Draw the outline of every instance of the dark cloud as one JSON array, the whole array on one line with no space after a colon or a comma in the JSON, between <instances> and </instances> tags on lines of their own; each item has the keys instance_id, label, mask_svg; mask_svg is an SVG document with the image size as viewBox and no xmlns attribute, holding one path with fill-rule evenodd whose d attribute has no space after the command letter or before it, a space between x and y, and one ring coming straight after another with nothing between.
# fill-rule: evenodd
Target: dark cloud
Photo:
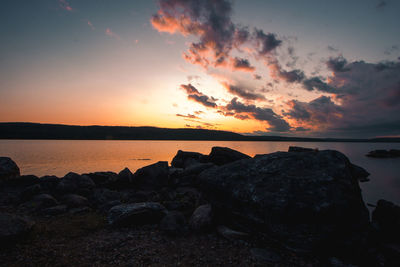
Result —
<instances>
[{"instance_id":1,"label":"dark cloud","mask_svg":"<svg viewBox=\"0 0 400 267\"><path fill-rule=\"evenodd\" d=\"M336 48L330 45L327 46L328 51L333 52L337 52L340 51Z\"/></svg>"},{"instance_id":2,"label":"dark cloud","mask_svg":"<svg viewBox=\"0 0 400 267\"><path fill-rule=\"evenodd\" d=\"M387 55L392 55L390 54L395 53L399 51L399 46L397 45L392 45L392 46L384 51L384 54Z\"/></svg>"},{"instance_id":3,"label":"dark cloud","mask_svg":"<svg viewBox=\"0 0 400 267\"><path fill-rule=\"evenodd\" d=\"M345 64L349 71L342 71L339 67L329 78L329 84L324 82L320 83L319 78L314 80L312 85L316 87L318 86L320 91L330 92L333 97L322 96L309 102L302 102L297 100L293 100L288 102L290 108L282 114L295 122L300 127L311 128L315 131L319 131L325 135L330 134L343 137L373 137L379 135L400 135L400 126L397 114L400 113L400 62L384 62L376 64L357 61ZM321 86L324 87L321 91Z\"/></svg>"},{"instance_id":4,"label":"dark cloud","mask_svg":"<svg viewBox=\"0 0 400 267\"><path fill-rule=\"evenodd\" d=\"M263 77L257 74L254 74L253 77L255 80L261 80L262 78Z\"/></svg>"},{"instance_id":5,"label":"dark cloud","mask_svg":"<svg viewBox=\"0 0 400 267\"><path fill-rule=\"evenodd\" d=\"M320 77L312 77L303 81L303 86L306 90L311 91L315 90L318 91L328 93L337 93L337 90L333 87L327 84L326 82L322 81Z\"/></svg>"},{"instance_id":6,"label":"dark cloud","mask_svg":"<svg viewBox=\"0 0 400 267\"><path fill-rule=\"evenodd\" d=\"M257 49L259 56L264 56L269 54L283 42L273 33L265 33L259 29L254 29L252 34L247 27L242 27L234 24L231 20L232 6L231 1L221 0L159 0L159 4L160 8L157 14L153 15L151 21L154 28L161 32L167 32L171 34L179 33L185 36L192 35L197 37L198 41L190 44L188 51L184 54L184 58L193 64L197 64L207 68L210 66L216 67L225 66L232 60L230 54L233 49L237 49L241 52L241 46L248 42ZM245 66L245 61L237 63L241 66ZM248 67L241 70L251 70L250 64Z\"/></svg>"},{"instance_id":7,"label":"dark cloud","mask_svg":"<svg viewBox=\"0 0 400 267\"><path fill-rule=\"evenodd\" d=\"M226 88L228 92L232 94L240 97L247 100L265 100L265 98L263 95L255 93L247 89L242 86L232 85L225 82L221 84Z\"/></svg>"},{"instance_id":8,"label":"dark cloud","mask_svg":"<svg viewBox=\"0 0 400 267\"><path fill-rule=\"evenodd\" d=\"M233 66L233 70L238 70L247 71L251 72L255 70L256 69L252 66L251 66L250 62L246 59L235 57L232 61Z\"/></svg>"},{"instance_id":9,"label":"dark cloud","mask_svg":"<svg viewBox=\"0 0 400 267\"><path fill-rule=\"evenodd\" d=\"M275 113L272 109L268 108L261 108L254 105L247 105L242 103L237 100L237 98L233 98L229 104L225 106L226 111L233 112L234 116L239 116L240 119L252 118L253 119L264 122L267 122L269 125L268 130L276 132L286 132L290 130L290 126L282 117ZM227 113L224 114L227 115Z\"/></svg>"},{"instance_id":10,"label":"dark cloud","mask_svg":"<svg viewBox=\"0 0 400 267\"><path fill-rule=\"evenodd\" d=\"M270 70L272 77L277 80L284 81L290 83L301 82L305 77L303 71L296 69L291 71L287 71L283 69L277 61L278 60L272 60L274 61L268 63L268 66Z\"/></svg>"},{"instance_id":11,"label":"dark cloud","mask_svg":"<svg viewBox=\"0 0 400 267\"><path fill-rule=\"evenodd\" d=\"M218 99L213 98L215 97L210 97L198 91L194 86L189 83L190 84L184 85L186 84L181 84L181 89L183 89L188 95L188 99L199 103L205 106L205 107L216 108L217 106L218 105L214 102Z\"/></svg>"},{"instance_id":12,"label":"dark cloud","mask_svg":"<svg viewBox=\"0 0 400 267\"><path fill-rule=\"evenodd\" d=\"M341 56L334 58L330 58L326 63L329 70L336 72L343 72L351 70L347 67L346 68L347 62L347 60L342 56Z\"/></svg>"},{"instance_id":13,"label":"dark cloud","mask_svg":"<svg viewBox=\"0 0 400 267\"><path fill-rule=\"evenodd\" d=\"M276 38L276 34L272 33L269 33L265 34L263 30L258 29L254 29L254 38L256 42L256 46L258 49L258 54L262 56L269 54L279 46L281 45L282 41Z\"/></svg>"}]
</instances>

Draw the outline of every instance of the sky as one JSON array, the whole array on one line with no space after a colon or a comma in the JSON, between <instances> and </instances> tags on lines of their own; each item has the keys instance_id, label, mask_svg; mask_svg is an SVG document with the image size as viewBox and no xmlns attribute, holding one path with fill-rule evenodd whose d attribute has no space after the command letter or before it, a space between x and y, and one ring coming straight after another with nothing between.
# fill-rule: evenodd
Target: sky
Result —
<instances>
[{"instance_id":1,"label":"sky","mask_svg":"<svg viewBox=\"0 0 400 267\"><path fill-rule=\"evenodd\" d=\"M302 1L294 0L157 0L3 0L0 15L2 30L0 46L0 122L29 122L92 125L151 126L174 128L198 128L224 130L253 135L265 135L366 138L385 136L400 136L400 1L394 0L306 0Z\"/></svg>"}]
</instances>

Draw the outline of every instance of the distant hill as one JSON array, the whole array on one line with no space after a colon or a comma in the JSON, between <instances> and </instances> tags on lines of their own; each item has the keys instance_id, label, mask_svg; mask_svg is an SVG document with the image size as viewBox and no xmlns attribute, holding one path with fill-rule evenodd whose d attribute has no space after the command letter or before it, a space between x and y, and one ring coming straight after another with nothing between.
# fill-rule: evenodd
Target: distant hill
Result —
<instances>
[{"instance_id":1,"label":"distant hill","mask_svg":"<svg viewBox=\"0 0 400 267\"><path fill-rule=\"evenodd\" d=\"M71 140L203 140L248 141L300 141L323 142L335 142L339 141L346 142L400 142L400 138L353 139L314 138L270 136L247 136L227 131L210 130L202 129L177 129L150 127L136 127L114 126L77 126L54 124L24 123L0 123L0 139L48 139Z\"/></svg>"}]
</instances>

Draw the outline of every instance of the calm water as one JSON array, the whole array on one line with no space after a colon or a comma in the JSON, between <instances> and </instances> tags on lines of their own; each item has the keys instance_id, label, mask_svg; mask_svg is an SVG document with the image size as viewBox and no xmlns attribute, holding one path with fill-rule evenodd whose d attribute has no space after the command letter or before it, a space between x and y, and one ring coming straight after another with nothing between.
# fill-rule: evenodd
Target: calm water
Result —
<instances>
[{"instance_id":1,"label":"calm water","mask_svg":"<svg viewBox=\"0 0 400 267\"><path fill-rule=\"evenodd\" d=\"M365 201L369 203L376 203L377 199L384 198L400 205L400 158L392 159L377 159L365 157L365 154L371 150L380 149L400 148L400 143L328 143L306 142L242 142L220 141L113 141L81 140L77 141L63 140L0 140L0 156L9 156L19 165L22 174L34 174L38 176L49 175L62 176L71 171L81 173L99 171L111 171L118 172L127 166L133 172L138 168L159 161L171 161L177 150L195 151L208 154L213 146L225 146L238 150L251 156L279 151L287 151L289 146L300 146L323 149L334 149L342 152L349 157L353 163L363 167L371 173L370 182L361 184Z\"/></svg>"}]
</instances>

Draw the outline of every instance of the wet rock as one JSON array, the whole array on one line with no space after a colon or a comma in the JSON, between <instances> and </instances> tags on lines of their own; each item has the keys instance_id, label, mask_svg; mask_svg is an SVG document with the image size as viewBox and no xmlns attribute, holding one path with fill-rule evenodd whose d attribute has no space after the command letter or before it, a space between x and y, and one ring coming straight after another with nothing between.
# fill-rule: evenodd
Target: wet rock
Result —
<instances>
[{"instance_id":1,"label":"wet rock","mask_svg":"<svg viewBox=\"0 0 400 267\"><path fill-rule=\"evenodd\" d=\"M91 178L89 176L85 175L81 175L71 172L65 176L63 177L57 186L56 190L61 194L77 193L83 195L88 195L92 191L95 186L95 184Z\"/></svg>"},{"instance_id":2,"label":"wet rock","mask_svg":"<svg viewBox=\"0 0 400 267\"><path fill-rule=\"evenodd\" d=\"M192 229L197 232L206 231L210 230L211 229L213 220L212 219L212 210L211 205L207 204L206 205L202 205L197 208L193 213L193 214L190 219L189 223L191 228Z\"/></svg>"},{"instance_id":3,"label":"wet rock","mask_svg":"<svg viewBox=\"0 0 400 267\"><path fill-rule=\"evenodd\" d=\"M69 208L76 208L80 207L87 206L89 203L88 199L82 196L74 194L67 194L69 195L65 195L62 199L62 202L66 204L68 207Z\"/></svg>"},{"instance_id":4,"label":"wet rock","mask_svg":"<svg viewBox=\"0 0 400 267\"><path fill-rule=\"evenodd\" d=\"M272 251L260 248L254 248L250 250L251 254L257 261L265 263L277 263L281 261L281 257L276 253Z\"/></svg>"},{"instance_id":5,"label":"wet rock","mask_svg":"<svg viewBox=\"0 0 400 267\"><path fill-rule=\"evenodd\" d=\"M168 213L165 207L158 203L154 202L146 202L142 203L126 204L115 206L109 210L107 218L108 224L112 226L126 226L135 225L152 224L159 223L162 218Z\"/></svg>"},{"instance_id":6,"label":"wet rock","mask_svg":"<svg viewBox=\"0 0 400 267\"><path fill-rule=\"evenodd\" d=\"M213 163L217 165L222 165L243 159L247 159L251 158L251 157L238 151L225 147L213 147L211 152L206 158L207 161Z\"/></svg>"},{"instance_id":7,"label":"wet rock","mask_svg":"<svg viewBox=\"0 0 400 267\"><path fill-rule=\"evenodd\" d=\"M390 149L392 150L377 150L371 151L366 155L367 157L382 158L391 158L400 157L400 150L394 149Z\"/></svg>"},{"instance_id":8,"label":"wet rock","mask_svg":"<svg viewBox=\"0 0 400 267\"><path fill-rule=\"evenodd\" d=\"M217 232L222 236L227 239L232 241L237 240L248 240L250 236L248 233L241 232L233 230L225 226L222 225L217 227Z\"/></svg>"},{"instance_id":9,"label":"wet rock","mask_svg":"<svg viewBox=\"0 0 400 267\"><path fill-rule=\"evenodd\" d=\"M28 218L15 215L7 213L0 213L0 246L4 247L9 245L9 242L13 242L22 240L31 230L35 223Z\"/></svg>"},{"instance_id":10,"label":"wet rock","mask_svg":"<svg viewBox=\"0 0 400 267\"><path fill-rule=\"evenodd\" d=\"M156 163L139 169L134 173L133 178L134 183L138 188L145 189L160 189L168 184L168 178L169 172L168 167L168 163L164 161L161 161Z\"/></svg>"},{"instance_id":11,"label":"wet rock","mask_svg":"<svg viewBox=\"0 0 400 267\"><path fill-rule=\"evenodd\" d=\"M90 207L84 206L83 207L79 207L70 209L69 212L71 214L75 215L79 214L83 214L87 213L91 211Z\"/></svg>"},{"instance_id":12,"label":"wet rock","mask_svg":"<svg viewBox=\"0 0 400 267\"><path fill-rule=\"evenodd\" d=\"M100 206L99 209L102 213L103 212L107 213L112 207L117 206L122 204L120 200L113 200L111 201L106 203Z\"/></svg>"},{"instance_id":13,"label":"wet rock","mask_svg":"<svg viewBox=\"0 0 400 267\"><path fill-rule=\"evenodd\" d=\"M66 213L67 211L67 206L65 205L58 205L56 206L55 206L43 209L40 212L40 214L50 216L54 216Z\"/></svg>"},{"instance_id":14,"label":"wet rock","mask_svg":"<svg viewBox=\"0 0 400 267\"><path fill-rule=\"evenodd\" d=\"M372 223L377 227L382 239L388 241L392 241L400 244L400 207L391 202L382 199L377 202L377 205L375 209L372 213Z\"/></svg>"},{"instance_id":15,"label":"wet rock","mask_svg":"<svg viewBox=\"0 0 400 267\"><path fill-rule=\"evenodd\" d=\"M250 231L273 238L289 248L313 251L337 251L356 254L356 249L362 250L365 234L369 225L369 218L367 210L361 196L361 192L357 179L352 173L352 165L342 153L335 151L327 150L316 152L278 152L251 159L238 161L216 168L207 169L200 174L198 180L199 185L206 197L212 204L218 220L221 224L235 222L239 225L241 230Z\"/></svg>"},{"instance_id":16,"label":"wet rock","mask_svg":"<svg viewBox=\"0 0 400 267\"><path fill-rule=\"evenodd\" d=\"M20 176L20 171L17 165L11 158L7 157L0 157L0 182L16 178L16 177Z\"/></svg>"},{"instance_id":17,"label":"wet rock","mask_svg":"<svg viewBox=\"0 0 400 267\"><path fill-rule=\"evenodd\" d=\"M178 235L183 233L185 229L185 227L186 221L184 216L181 212L177 211L174 211L170 212L161 220L160 225L160 229L169 235Z\"/></svg>"},{"instance_id":18,"label":"wet rock","mask_svg":"<svg viewBox=\"0 0 400 267\"><path fill-rule=\"evenodd\" d=\"M193 164L201 162L200 161L200 160L204 155L200 153L196 152L190 152L179 150L178 150L177 154L176 154L171 163L171 166L175 168L185 168Z\"/></svg>"}]
</instances>

